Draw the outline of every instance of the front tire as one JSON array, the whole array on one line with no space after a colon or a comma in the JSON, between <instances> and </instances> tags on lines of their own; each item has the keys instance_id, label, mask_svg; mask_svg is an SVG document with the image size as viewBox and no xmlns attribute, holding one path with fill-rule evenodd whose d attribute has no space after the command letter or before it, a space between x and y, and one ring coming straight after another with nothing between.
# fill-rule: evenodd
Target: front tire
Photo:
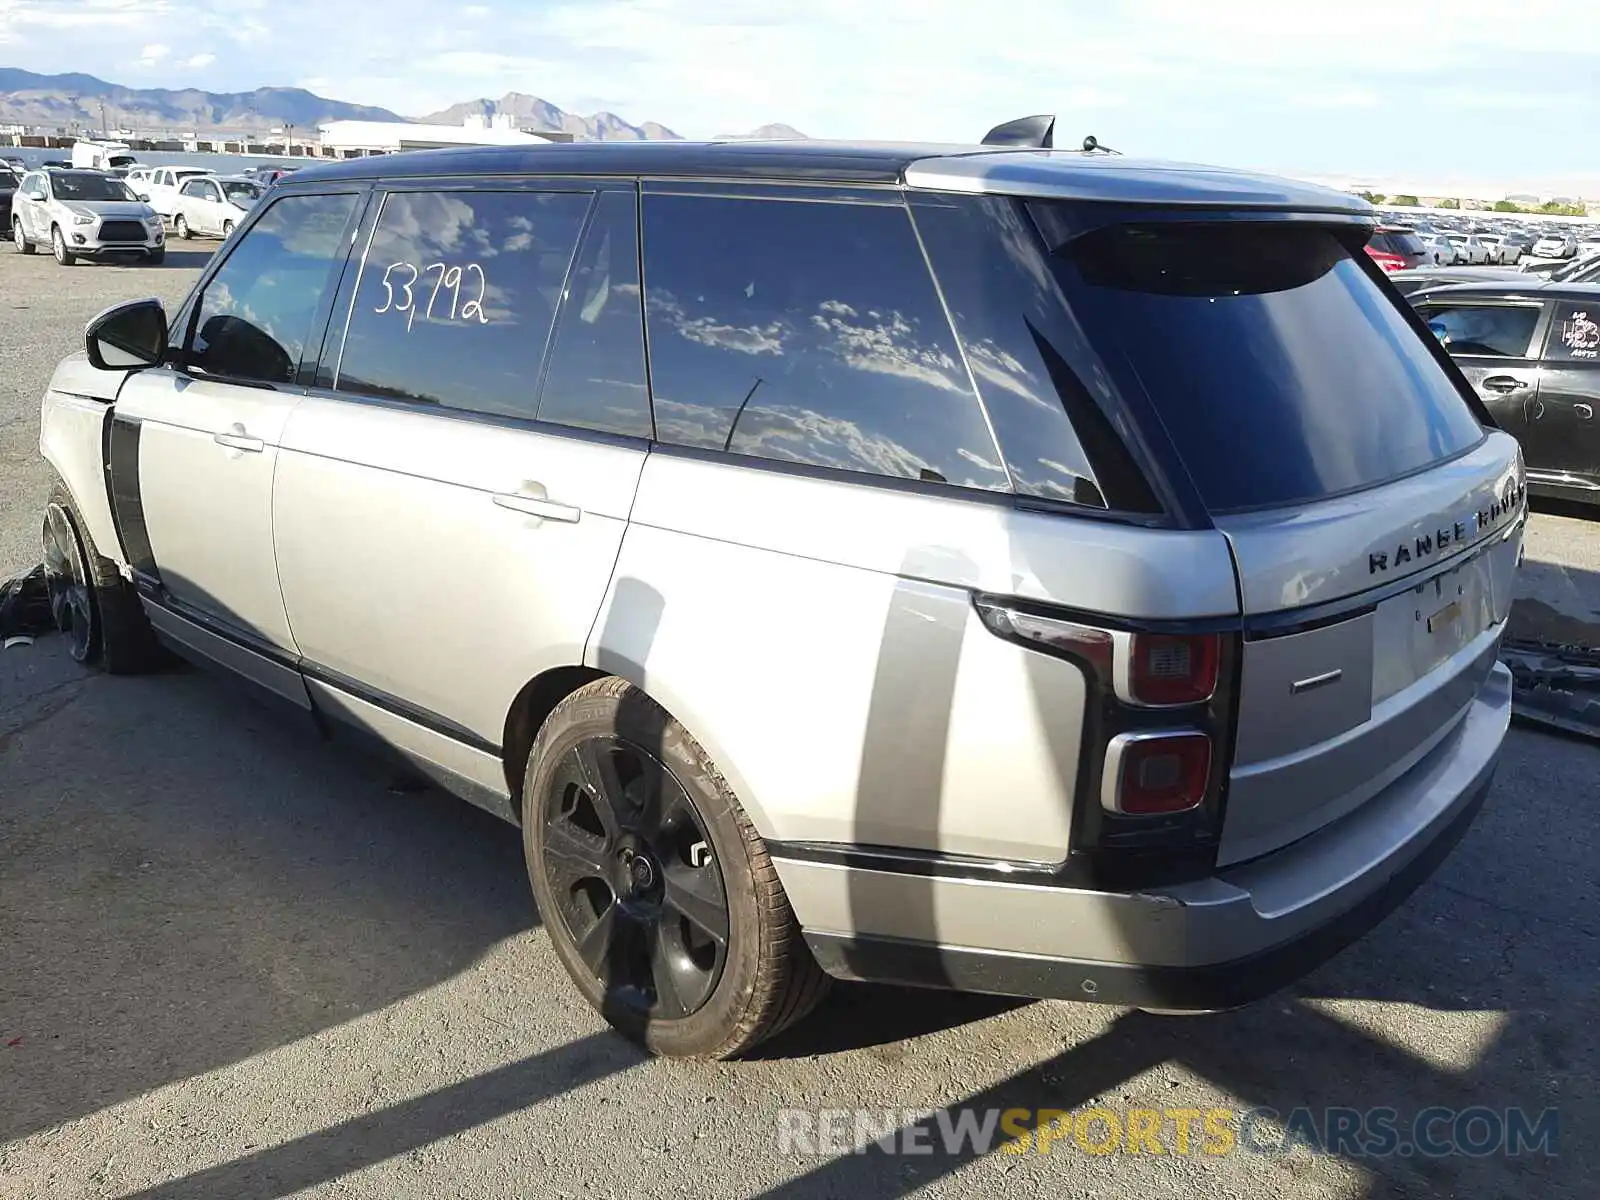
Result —
<instances>
[{"instance_id":1,"label":"front tire","mask_svg":"<svg viewBox=\"0 0 1600 1200\"><path fill-rule=\"evenodd\" d=\"M35 248L25 233L21 220L19 218L13 220L12 229L12 238L14 247L20 254L31 255L35 253Z\"/></svg>"},{"instance_id":2,"label":"front tire","mask_svg":"<svg viewBox=\"0 0 1600 1200\"><path fill-rule=\"evenodd\" d=\"M99 554L68 490L58 483L47 502L42 534L45 573L52 614L59 629L68 636L71 655L78 663L97 664L111 674L131 674L154 670L169 661L168 653L159 644L131 584L122 578L114 563Z\"/></svg>"},{"instance_id":3,"label":"front tire","mask_svg":"<svg viewBox=\"0 0 1600 1200\"><path fill-rule=\"evenodd\" d=\"M67 267L73 266L76 262L76 256L68 249L63 235L59 227L53 227L51 237L53 253L56 261L60 266Z\"/></svg>"},{"instance_id":4,"label":"front tire","mask_svg":"<svg viewBox=\"0 0 1600 1200\"><path fill-rule=\"evenodd\" d=\"M523 818L525 858L534 894L553 946L583 996L619 1031L661 1056L720 1059L739 1055L807 1014L825 993L828 981L811 956L760 836L704 750L664 709L624 679L599 679L566 698L547 719L529 755L524 783Z\"/></svg>"},{"instance_id":5,"label":"front tire","mask_svg":"<svg viewBox=\"0 0 1600 1200\"><path fill-rule=\"evenodd\" d=\"M191 239L193 235L184 216L180 213L174 219L174 230L179 237L185 240Z\"/></svg>"},{"instance_id":6,"label":"front tire","mask_svg":"<svg viewBox=\"0 0 1600 1200\"><path fill-rule=\"evenodd\" d=\"M230 220L224 220L222 224L221 231L222 238L225 240L232 235L234 228L234 222Z\"/></svg>"}]
</instances>

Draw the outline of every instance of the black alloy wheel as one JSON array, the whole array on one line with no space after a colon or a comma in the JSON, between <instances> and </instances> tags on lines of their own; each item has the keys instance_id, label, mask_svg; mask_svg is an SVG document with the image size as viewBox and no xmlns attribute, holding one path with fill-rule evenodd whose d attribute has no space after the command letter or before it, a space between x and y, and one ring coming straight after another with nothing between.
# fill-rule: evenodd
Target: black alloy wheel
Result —
<instances>
[{"instance_id":1,"label":"black alloy wheel","mask_svg":"<svg viewBox=\"0 0 1600 1200\"><path fill-rule=\"evenodd\" d=\"M623 737L590 736L577 741L555 765L543 799L541 847L544 867L560 911L546 916L561 921L610 1014L650 1020L678 1020L696 1013L714 993L726 962L731 925L726 884L704 822L685 788L654 752Z\"/></svg>"}]
</instances>

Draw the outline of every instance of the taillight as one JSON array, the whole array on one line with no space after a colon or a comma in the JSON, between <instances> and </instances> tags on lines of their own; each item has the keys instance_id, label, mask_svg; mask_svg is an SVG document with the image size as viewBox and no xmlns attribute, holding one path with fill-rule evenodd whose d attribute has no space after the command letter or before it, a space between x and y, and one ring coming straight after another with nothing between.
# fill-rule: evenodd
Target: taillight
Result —
<instances>
[{"instance_id":1,"label":"taillight","mask_svg":"<svg viewBox=\"0 0 1600 1200\"><path fill-rule=\"evenodd\" d=\"M1129 640L1126 673L1125 698L1133 703L1146 706L1169 706L1201 703L1211 698L1216 688L1220 658L1220 637L1216 635L1182 635L1134 633Z\"/></svg>"},{"instance_id":2,"label":"taillight","mask_svg":"<svg viewBox=\"0 0 1600 1200\"><path fill-rule=\"evenodd\" d=\"M1212 747L1211 736L1199 731L1153 731L1124 733L1112 738L1108 744L1101 790L1101 805L1106 811L1127 816L1152 816L1179 813L1199 807L1205 799L1211 771Z\"/></svg>"},{"instance_id":3,"label":"taillight","mask_svg":"<svg viewBox=\"0 0 1600 1200\"><path fill-rule=\"evenodd\" d=\"M1202 877L1214 870L1232 753L1241 631L1227 619L1213 619L1198 627L1168 622L1158 628L1111 628L1030 600L975 595L976 610L991 633L1028 649L1073 661L1083 672L1086 692L1082 709L1060 713L1062 721L1081 721L1080 738L1061 767L1082 772L1074 803L1071 856L1061 871L1104 887L1120 889Z\"/></svg>"}]
</instances>

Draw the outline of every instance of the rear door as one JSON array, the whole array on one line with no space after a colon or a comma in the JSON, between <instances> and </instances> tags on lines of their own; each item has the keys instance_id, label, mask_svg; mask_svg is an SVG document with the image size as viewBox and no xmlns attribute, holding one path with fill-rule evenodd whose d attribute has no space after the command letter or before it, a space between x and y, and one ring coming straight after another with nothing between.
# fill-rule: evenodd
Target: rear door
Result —
<instances>
[{"instance_id":1,"label":"rear door","mask_svg":"<svg viewBox=\"0 0 1600 1200\"><path fill-rule=\"evenodd\" d=\"M397 187L375 200L361 260L347 275L313 395L294 413L286 434L273 507L277 557L290 622L314 696L408 749L505 795L497 751L512 702L525 683L549 667L578 665L618 554L652 431L644 364L634 186L454 181Z\"/></svg>"},{"instance_id":2,"label":"rear door","mask_svg":"<svg viewBox=\"0 0 1600 1200\"><path fill-rule=\"evenodd\" d=\"M1600 404L1600 295L1593 301L1563 301L1556 303L1545 344L1541 382L1531 413L1525 445L1528 449L1530 472L1549 473L1593 486L1600 486L1600 421L1596 421L1596 409Z\"/></svg>"},{"instance_id":3,"label":"rear door","mask_svg":"<svg viewBox=\"0 0 1600 1200\"><path fill-rule=\"evenodd\" d=\"M1417 305L1419 315L1449 353L1502 429L1523 440L1530 467L1535 465L1538 456L1528 442L1531 417L1538 399L1541 379L1539 347L1549 308L1537 301L1496 300L1483 298L1453 299L1443 298Z\"/></svg>"}]
</instances>

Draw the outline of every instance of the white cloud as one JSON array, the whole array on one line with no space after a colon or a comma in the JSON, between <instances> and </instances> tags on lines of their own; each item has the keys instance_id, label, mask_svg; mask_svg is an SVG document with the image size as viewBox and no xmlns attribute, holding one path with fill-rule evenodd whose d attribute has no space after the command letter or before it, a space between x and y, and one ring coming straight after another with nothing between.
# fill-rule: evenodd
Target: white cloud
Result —
<instances>
[{"instance_id":1,"label":"white cloud","mask_svg":"<svg viewBox=\"0 0 1600 1200\"><path fill-rule=\"evenodd\" d=\"M1375 107L1380 102L1377 93L1365 88L1333 88L1329 89L1318 89L1297 93L1288 98L1290 103L1298 107L1313 108L1342 109Z\"/></svg>"},{"instance_id":2,"label":"white cloud","mask_svg":"<svg viewBox=\"0 0 1600 1200\"><path fill-rule=\"evenodd\" d=\"M170 56L170 48L163 44L149 44L144 46L137 60L137 65L146 68L154 67Z\"/></svg>"},{"instance_id":3,"label":"white cloud","mask_svg":"<svg viewBox=\"0 0 1600 1200\"><path fill-rule=\"evenodd\" d=\"M216 60L216 55L208 52L203 52L194 55L182 61L180 65L188 69L200 69L212 65Z\"/></svg>"}]
</instances>

